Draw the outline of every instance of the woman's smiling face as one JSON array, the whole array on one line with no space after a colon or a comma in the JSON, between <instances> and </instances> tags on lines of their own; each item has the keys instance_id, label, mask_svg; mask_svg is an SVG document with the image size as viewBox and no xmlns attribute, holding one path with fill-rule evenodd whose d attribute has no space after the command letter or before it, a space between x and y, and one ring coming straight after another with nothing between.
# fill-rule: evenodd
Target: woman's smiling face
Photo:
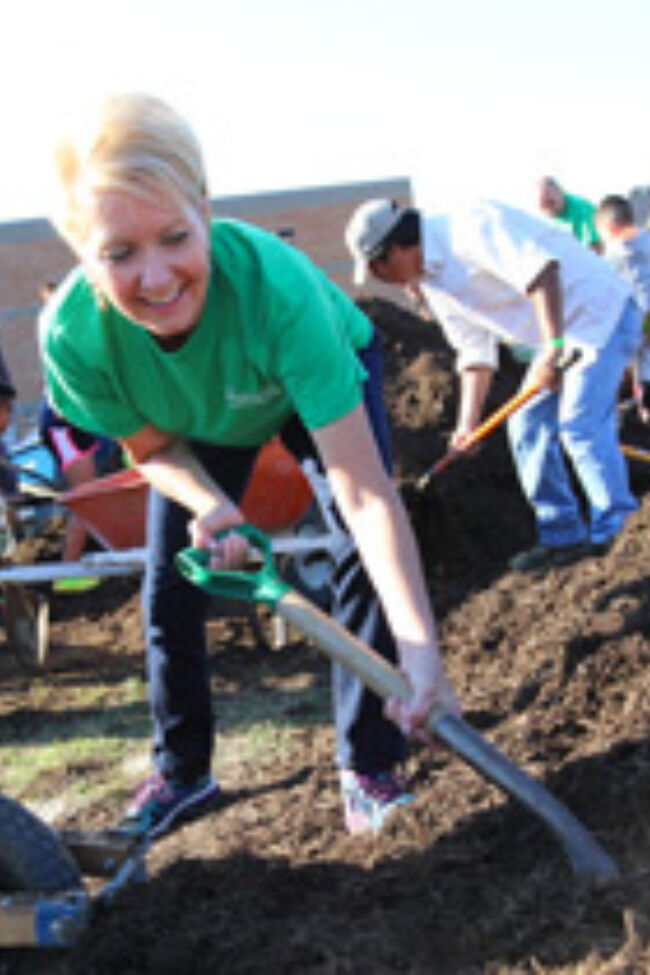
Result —
<instances>
[{"instance_id":1,"label":"woman's smiling face","mask_svg":"<svg viewBox=\"0 0 650 975\"><path fill-rule=\"evenodd\" d=\"M163 340L191 331L200 319L205 302L210 270L207 202L205 212L174 197L161 194L157 199L115 190L94 190L89 193L87 232L81 251L82 260L92 282L121 313Z\"/></svg>"}]
</instances>

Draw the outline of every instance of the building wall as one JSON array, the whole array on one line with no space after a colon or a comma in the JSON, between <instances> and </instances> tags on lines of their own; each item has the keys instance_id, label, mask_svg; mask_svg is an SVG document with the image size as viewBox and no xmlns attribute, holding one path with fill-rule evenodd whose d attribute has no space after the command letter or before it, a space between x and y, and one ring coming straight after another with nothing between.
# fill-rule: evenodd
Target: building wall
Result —
<instances>
[{"instance_id":1,"label":"building wall","mask_svg":"<svg viewBox=\"0 0 650 975\"><path fill-rule=\"evenodd\" d=\"M36 405L40 399L43 380L36 339L36 321L40 305L40 289L47 280L59 281L75 263L72 253L56 235L48 221L38 219L0 224L0 343L18 392L16 411L18 427L31 423ZM245 220L278 234L308 254L338 285L351 294L351 264L344 246L343 230L351 213L358 204L371 197L386 196L408 203L411 199L411 188L408 178L393 179L250 195L215 198L211 203L214 215Z\"/></svg>"}]
</instances>

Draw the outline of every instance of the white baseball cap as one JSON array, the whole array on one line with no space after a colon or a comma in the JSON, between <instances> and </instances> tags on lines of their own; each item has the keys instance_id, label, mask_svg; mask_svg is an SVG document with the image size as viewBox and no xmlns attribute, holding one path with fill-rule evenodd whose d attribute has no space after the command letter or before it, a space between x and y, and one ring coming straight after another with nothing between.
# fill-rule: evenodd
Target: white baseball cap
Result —
<instances>
[{"instance_id":1,"label":"white baseball cap","mask_svg":"<svg viewBox=\"0 0 650 975\"><path fill-rule=\"evenodd\" d=\"M355 285L362 285L366 279L369 262L380 253L385 239L401 218L406 209L396 202L386 199L371 199L358 207L348 222L345 232L345 241L354 261L353 280Z\"/></svg>"}]
</instances>

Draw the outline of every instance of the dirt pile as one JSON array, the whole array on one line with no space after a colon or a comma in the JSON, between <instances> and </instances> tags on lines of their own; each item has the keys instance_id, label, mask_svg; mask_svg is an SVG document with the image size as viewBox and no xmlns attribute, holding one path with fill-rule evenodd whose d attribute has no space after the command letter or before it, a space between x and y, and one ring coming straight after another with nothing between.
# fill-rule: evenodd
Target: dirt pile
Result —
<instances>
[{"instance_id":1,"label":"dirt pile","mask_svg":"<svg viewBox=\"0 0 650 975\"><path fill-rule=\"evenodd\" d=\"M298 642L271 656L241 631L236 638L215 626L212 662L217 690L254 688L279 704L273 716L295 729L290 760L245 765L225 779L226 794L219 808L158 843L149 858L150 883L124 894L95 922L77 949L62 957L8 958L4 971L110 973L397 973L644 972L650 970L650 743L647 732L650 719L650 500L646 470L635 470L635 485L642 504L609 554L537 576L518 576L506 571L507 556L532 541L532 521L516 485L502 430L476 456L449 469L423 496L414 489L415 478L443 453L453 421L454 384L451 354L435 330L385 302L368 307L383 335L387 365L386 391L395 433L396 468L417 530L433 591L448 668L471 722L519 764L542 781L588 826L622 867L622 881L603 890L588 890L574 880L561 851L536 819L505 798L447 751L415 748L407 766L418 798L376 839L353 840L343 834L336 778L331 762L332 734L323 706L300 699L294 692L305 675L326 693L328 668L315 650ZM73 627L77 646L86 626L94 641L136 639L137 593L117 593L108 586L72 618L57 617L53 633L60 648ZM490 407L502 403L516 388L521 368L504 353L503 367L491 395ZM127 646L125 654L102 658L108 666L133 666L137 647ZM97 807L86 827L110 823L120 810ZM59 664L52 683L66 680L65 666ZM650 435L636 428L637 443Z\"/></svg>"}]
</instances>

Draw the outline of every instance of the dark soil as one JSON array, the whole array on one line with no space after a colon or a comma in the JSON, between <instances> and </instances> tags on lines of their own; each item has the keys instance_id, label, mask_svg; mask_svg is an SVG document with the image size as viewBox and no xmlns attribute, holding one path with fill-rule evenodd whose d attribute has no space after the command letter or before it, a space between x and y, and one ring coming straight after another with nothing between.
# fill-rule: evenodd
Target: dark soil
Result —
<instances>
[{"instance_id":1,"label":"dark soil","mask_svg":"<svg viewBox=\"0 0 650 975\"><path fill-rule=\"evenodd\" d=\"M538 575L520 576L507 571L507 557L534 541L532 520L517 485L501 429L473 457L453 465L422 493L415 479L444 453L455 397L452 357L435 328L386 303L375 302L368 308L383 334L387 358L386 394L392 418L398 476L421 544L449 672L461 696L467 720L571 809L618 862L622 880L595 888L575 878L562 849L538 818L502 794L444 748L413 747L407 770L418 798L376 838L353 839L344 834L332 755L332 735L325 711L302 703L291 692L306 676L327 692L327 665L314 648L295 640L277 656L257 645L249 627L226 621L212 623L212 667L220 688L286 688L280 717L296 726L297 738L290 759L257 769L247 765L229 777L221 806L160 841L148 856L149 883L125 891L93 922L77 947L65 953L7 953L0 972L103 973L380 973L650 972L650 638L650 480L641 463L632 472L641 506L608 555ZM71 605L52 603L53 637L59 656L51 674L52 694L65 693L74 671L117 678L142 665L138 596L132 582L113 582ZM488 407L501 404L517 387L521 369L506 353ZM96 829L114 822L120 809L97 806L83 822L59 823ZM650 432L629 426L625 438L650 447ZM102 652L64 654L67 640L78 648L84 642ZM10 694L9 672L0 675Z\"/></svg>"}]
</instances>

